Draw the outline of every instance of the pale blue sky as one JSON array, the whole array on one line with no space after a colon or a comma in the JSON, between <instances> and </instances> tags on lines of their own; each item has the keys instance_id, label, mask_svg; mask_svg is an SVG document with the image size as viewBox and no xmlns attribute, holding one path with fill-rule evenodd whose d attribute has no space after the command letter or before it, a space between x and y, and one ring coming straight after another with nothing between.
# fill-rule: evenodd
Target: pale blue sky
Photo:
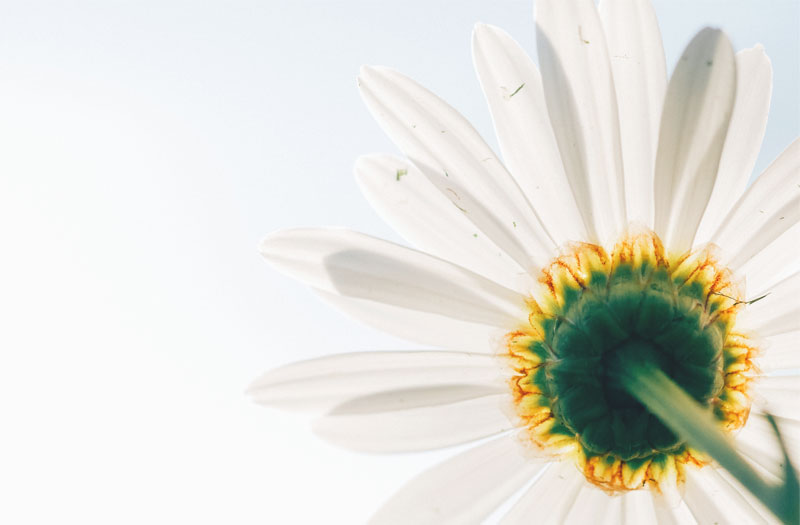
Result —
<instances>
[{"instance_id":1,"label":"pale blue sky","mask_svg":"<svg viewBox=\"0 0 800 525\"><path fill-rule=\"evenodd\" d=\"M290 2L0 1L0 246L0 412L4 426L0 438L0 523L29 523L359 523L412 474L455 451L381 458L336 450L312 437L305 419L253 406L242 393L247 383L264 369L323 353L409 346L350 321L317 301L310 292L269 268L256 253L259 239L270 231L293 226L335 224L395 239L361 197L351 175L354 159L365 152L396 152L361 104L354 82L359 65L366 63L392 66L419 80L459 108L494 145L489 116L472 68L469 34L475 21L498 24L535 53L531 1L294 1ZM795 0L659 0L656 4L670 69L692 35L705 24L724 28L738 50L762 42L774 64L772 111L757 172L797 136L800 126L800 4Z\"/></svg>"}]
</instances>

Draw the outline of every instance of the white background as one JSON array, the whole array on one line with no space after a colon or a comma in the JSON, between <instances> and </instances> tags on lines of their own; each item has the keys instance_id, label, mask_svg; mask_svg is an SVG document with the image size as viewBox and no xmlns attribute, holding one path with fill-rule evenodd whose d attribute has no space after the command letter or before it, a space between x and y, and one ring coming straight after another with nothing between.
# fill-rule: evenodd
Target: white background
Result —
<instances>
[{"instance_id":1,"label":"white background","mask_svg":"<svg viewBox=\"0 0 800 525\"><path fill-rule=\"evenodd\" d=\"M334 352L409 346L350 321L319 302L306 289L273 271L257 254L258 239L272 230L303 225L342 225L397 240L362 200L350 172L359 153L396 152L360 103L354 80L360 63L390 65L421 81L466 114L493 145L490 119L471 66L470 35L474 21L501 25L534 54L530 1L295 1L290 2L108 1L0 1L0 523L359 523L411 475L455 451L385 457L360 455L335 449L311 436L306 419L251 405L242 390L262 371L293 360ZM762 42L773 61L775 85L770 121L757 173L799 133L800 86L797 0L661 0L656 3L670 69L693 34L705 24L725 28L738 50Z\"/></svg>"}]
</instances>

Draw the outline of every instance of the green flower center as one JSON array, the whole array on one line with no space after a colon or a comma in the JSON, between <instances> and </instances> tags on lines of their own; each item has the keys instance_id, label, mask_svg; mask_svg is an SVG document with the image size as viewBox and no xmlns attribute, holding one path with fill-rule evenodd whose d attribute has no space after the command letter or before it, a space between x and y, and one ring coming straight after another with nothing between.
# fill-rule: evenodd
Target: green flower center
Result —
<instances>
[{"instance_id":1,"label":"green flower center","mask_svg":"<svg viewBox=\"0 0 800 525\"><path fill-rule=\"evenodd\" d=\"M553 400L553 414L575 435L588 455L613 454L623 460L646 458L660 452L677 452L682 445L679 439L640 403L623 389L618 379L621 362L632 361L657 367L701 403L707 404L721 392L724 382L722 349L724 328L721 320L710 322L700 289L675 284L666 270L653 271L644 282L631 265L617 267L608 280L596 275L589 287L564 295L562 314L554 319L545 334L545 344L553 353L544 366L540 378L542 390Z\"/></svg>"},{"instance_id":2,"label":"green flower center","mask_svg":"<svg viewBox=\"0 0 800 525\"><path fill-rule=\"evenodd\" d=\"M529 296L527 316L506 336L504 357L510 366L509 386L520 427L533 445L564 455L573 455L588 481L610 490L633 490L649 484L681 482L685 464L704 465L708 460L684 443L623 388L622 371L655 369L661 371L702 405L712 408L722 430L740 429L749 416L750 402L748 391L753 372L752 358L758 351L744 335L734 330L741 294L727 269L716 262L712 248L678 255L667 254L655 233L646 232L624 237L609 254L599 245L584 243L571 244L543 270L538 280L543 286Z\"/></svg>"}]
</instances>

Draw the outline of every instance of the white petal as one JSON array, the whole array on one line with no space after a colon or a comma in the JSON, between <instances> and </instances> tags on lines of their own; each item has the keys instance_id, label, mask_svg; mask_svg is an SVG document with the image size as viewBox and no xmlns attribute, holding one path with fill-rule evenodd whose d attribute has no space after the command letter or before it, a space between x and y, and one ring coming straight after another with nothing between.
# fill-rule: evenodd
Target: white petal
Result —
<instances>
[{"instance_id":1,"label":"white petal","mask_svg":"<svg viewBox=\"0 0 800 525\"><path fill-rule=\"evenodd\" d=\"M702 469L688 468L686 474L686 483L684 500L695 518L699 524L728 523L742 523L755 524L766 523L762 516L725 481L718 475L713 467L700 468Z\"/></svg>"},{"instance_id":2,"label":"white petal","mask_svg":"<svg viewBox=\"0 0 800 525\"><path fill-rule=\"evenodd\" d=\"M548 110L568 177L579 205L591 201L591 207L581 208L591 241L612 242L623 232L627 222L625 209L622 162L616 97L605 37L593 0L580 0L568 2L561 0L538 0L535 4L535 17L537 25L537 46Z\"/></svg>"},{"instance_id":3,"label":"white petal","mask_svg":"<svg viewBox=\"0 0 800 525\"><path fill-rule=\"evenodd\" d=\"M767 123L772 89L772 70L770 61L761 45L754 48L743 50L736 54L737 86L735 103L718 169L717 180L698 230L695 242L702 243L707 241L720 224L731 207L744 191L758 156Z\"/></svg>"},{"instance_id":4,"label":"white petal","mask_svg":"<svg viewBox=\"0 0 800 525\"><path fill-rule=\"evenodd\" d=\"M527 273L483 234L478 232L474 225L409 161L388 155L370 155L358 158L355 168L356 179L364 195L381 217L396 231L415 246L427 252L460 265L508 287L516 287Z\"/></svg>"},{"instance_id":5,"label":"white petal","mask_svg":"<svg viewBox=\"0 0 800 525\"><path fill-rule=\"evenodd\" d=\"M568 461L558 461L549 465L547 469L520 498L503 518L500 523L504 525L515 525L531 522L535 517L536 523L544 525L561 525L564 519L572 508L575 497L586 482L584 476L578 472L573 462Z\"/></svg>"},{"instance_id":6,"label":"white petal","mask_svg":"<svg viewBox=\"0 0 800 525\"><path fill-rule=\"evenodd\" d=\"M260 404L285 409L324 412L352 399L387 391L443 387L447 386L470 387L483 394L504 392L507 388L500 374L498 364L492 356L462 352L424 351L389 351L352 353L329 356L293 363L267 372L254 381L248 389L248 393Z\"/></svg>"},{"instance_id":7,"label":"white petal","mask_svg":"<svg viewBox=\"0 0 800 525\"><path fill-rule=\"evenodd\" d=\"M315 433L327 441L345 448L368 452L402 452L428 450L469 442L510 430L513 426L503 410L510 401L506 394L494 394L456 387L393 391L355 399L338 406L329 414L315 421L313 426ZM479 397L470 397L476 394L484 394Z\"/></svg>"},{"instance_id":8,"label":"white petal","mask_svg":"<svg viewBox=\"0 0 800 525\"><path fill-rule=\"evenodd\" d=\"M329 292L436 314L476 323L504 326L520 315L523 298L516 293L463 268L424 253L352 231L320 228L288 230L272 234L262 242L260 253L278 269L316 288Z\"/></svg>"},{"instance_id":9,"label":"white petal","mask_svg":"<svg viewBox=\"0 0 800 525\"><path fill-rule=\"evenodd\" d=\"M662 113L655 173L655 232L661 237L668 249L681 253L691 247L698 226L714 186L720 158L734 103L736 90L736 72L734 52L725 34L718 30L706 28L696 35L684 52L670 80Z\"/></svg>"},{"instance_id":10,"label":"white petal","mask_svg":"<svg viewBox=\"0 0 800 525\"><path fill-rule=\"evenodd\" d=\"M768 289L755 292L759 296L767 294L764 298L751 305L746 306L744 311L740 314L746 326L751 327L760 337L766 337L792 331L800 330L800 271L777 283Z\"/></svg>"},{"instance_id":11,"label":"white petal","mask_svg":"<svg viewBox=\"0 0 800 525\"><path fill-rule=\"evenodd\" d=\"M694 525L697 523L685 502L681 500L676 504L654 491L650 491L657 525Z\"/></svg>"},{"instance_id":12,"label":"white petal","mask_svg":"<svg viewBox=\"0 0 800 525\"><path fill-rule=\"evenodd\" d=\"M541 469L544 464L522 455L515 436L503 436L483 444L450 459L415 477L388 501L373 517L369 522L376 525L405 524L424 525L476 523L488 515Z\"/></svg>"},{"instance_id":13,"label":"white petal","mask_svg":"<svg viewBox=\"0 0 800 525\"><path fill-rule=\"evenodd\" d=\"M752 508L754 508L764 521L770 524L780 525L780 521L763 505L763 503L754 496L745 488L732 476L725 469L717 469L716 471L717 475L735 489L742 499L748 502Z\"/></svg>"},{"instance_id":14,"label":"white petal","mask_svg":"<svg viewBox=\"0 0 800 525\"><path fill-rule=\"evenodd\" d=\"M652 499L647 491L644 490L628 491L622 495L622 512L621 523L624 525L637 525L643 523L655 523L656 518Z\"/></svg>"},{"instance_id":15,"label":"white petal","mask_svg":"<svg viewBox=\"0 0 800 525\"><path fill-rule=\"evenodd\" d=\"M750 290L763 290L792 273L800 271L800 222L797 222L774 240L767 246L762 249L736 270L737 274L745 276L748 294Z\"/></svg>"},{"instance_id":16,"label":"white petal","mask_svg":"<svg viewBox=\"0 0 800 525\"><path fill-rule=\"evenodd\" d=\"M759 378L755 385L755 392L758 400L763 399L764 403L758 405L758 410L765 411L781 417L788 418L794 420L800 420L800 406L797 402L800 392L800 378L796 375L790 375L786 376L772 376Z\"/></svg>"},{"instance_id":17,"label":"white petal","mask_svg":"<svg viewBox=\"0 0 800 525\"><path fill-rule=\"evenodd\" d=\"M537 216L517 184L496 156L475 130L461 115L439 98L410 79L396 72L382 68L363 67L358 80L362 96L369 109L387 134L432 183L485 235L527 270L543 266L552 256L555 245L542 226Z\"/></svg>"},{"instance_id":18,"label":"white petal","mask_svg":"<svg viewBox=\"0 0 800 525\"><path fill-rule=\"evenodd\" d=\"M783 456L777 436L768 421L759 414L751 414L743 429L736 436L737 448L769 471L780 474L783 462ZM783 418L777 421L778 427L785 445L791 457L795 459L800 452L800 421Z\"/></svg>"},{"instance_id":19,"label":"white petal","mask_svg":"<svg viewBox=\"0 0 800 525\"><path fill-rule=\"evenodd\" d=\"M624 176L625 196L628 220L653 228L653 183L655 160L661 111L667 84L665 57L656 15L649 0L601 0L599 10L607 40L618 104Z\"/></svg>"},{"instance_id":20,"label":"white petal","mask_svg":"<svg viewBox=\"0 0 800 525\"><path fill-rule=\"evenodd\" d=\"M770 243L800 220L800 139L796 139L767 169L740 198L723 221L719 228L712 237L712 242L720 246L729 258L729 268L736 270Z\"/></svg>"},{"instance_id":21,"label":"white petal","mask_svg":"<svg viewBox=\"0 0 800 525\"><path fill-rule=\"evenodd\" d=\"M484 353L493 353L497 347L499 338L505 333L504 329L484 324L467 322L443 315L367 300L343 296L314 289L313 291L327 303L351 317L372 327L398 337L424 345L453 349L460 349Z\"/></svg>"},{"instance_id":22,"label":"white petal","mask_svg":"<svg viewBox=\"0 0 800 525\"><path fill-rule=\"evenodd\" d=\"M535 65L522 48L506 33L494 26L477 24L473 33L472 48L474 65L491 111L498 140L505 163L534 207L540 214L540 218L550 234L558 245L587 238L586 230L564 169L556 140L547 111L541 77Z\"/></svg>"},{"instance_id":23,"label":"white petal","mask_svg":"<svg viewBox=\"0 0 800 525\"><path fill-rule=\"evenodd\" d=\"M762 353L757 359L757 366L764 372L770 372L791 369L800 369L800 331L792 331L765 338Z\"/></svg>"},{"instance_id":24,"label":"white petal","mask_svg":"<svg viewBox=\"0 0 800 525\"><path fill-rule=\"evenodd\" d=\"M621 521L621 497L617 495L611 495L587 483L584 483L572 506L572 508L564 521L564 525L584 525L588 523L599 525L619 525Z\"/></svg>"}]
</instances>

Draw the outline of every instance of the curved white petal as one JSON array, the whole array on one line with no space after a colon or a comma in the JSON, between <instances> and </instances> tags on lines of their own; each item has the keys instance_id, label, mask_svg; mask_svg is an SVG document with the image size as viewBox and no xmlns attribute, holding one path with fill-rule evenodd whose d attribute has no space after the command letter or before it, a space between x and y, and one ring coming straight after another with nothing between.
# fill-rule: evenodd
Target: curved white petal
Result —
<instances>
[{"instance_id":1,"label":"curved white petal","mask_svg":"<svg viewBox=\"0 0 800 525\"><path fill-rule=\"evenodd\" d=\"M740 482L723 469L717 469L716 474L737 491L741 498L749 503L751 507L755 509L758 514L769 524L780 525L780 521L763 505L763 503L750 493L748 489L741 485Z\"/></svg>"},{"instance_id":2,"label":"curved white petal","mask_svg":"<svg viewBox=\"0 0 800 525\"><path fill-rule=\"evenodd\" d=\"M766 294L764 298L750 305L747 305L741 315L747 326L752 328L759 336L766 337L781 334L787 332L800 330L800 272L796 272L767 289L756 292L759 296Z\"/></svg>"},{"instance_id":3,"label":"curved white petal","mask_svg":"<svg viewBox=\"0 0 800 525\"><path fill-rule=\"evenodd\" d=\"M369 522L375 525L426 525L478 523L493 511L542 468L544 464L522 455L515 436L506 435L490 441L458 455L415 477L382 506Z\"/></svg>"},{"instance_id":4,"label":"curved white petal","mask_svg":"<svg viewBox=\"0 0 800 525\"><path fill-rule=\"evenodd\" d=\"M427 252L460 265L508 287L518 289L523 277L529 275L471 223L410 161L389 155L368 155L359 158L355 166L356 179L366 198L381 217L396 231L415 246Z\"/></svg>"},{"instance_id":5,"label":"curved white petal","mask_svg":"<svg viewBox=\"0 0 800 525\"><path fill-rule=\"evenodd\" d=\"M752 414L743 428L736 436L736 444L741 451L771 472L781 473L782 465L784 460L779 441L770 423L761 414ZM791 457L795 459L800 452L800 421L785 418L781 418L777 422L781 437Z\"/></svg>"},{"instance_id":6,"label":"curved white petal","mask_svg":"<svg viewBox=\"0 0 800 525\"><path fill-rule=\"evenodd\" d=\"M322 357L289 364L263 374L250 385L248 392L257 403L283 409L323 412L354 398L367 396L387 391L444 387L468 387L481 394L504 392L507 388L494 358L485 354L424 350L420 351L383 351L350 353Z\"/></svg>"},{"instance_id":7,"label":"curved white petal","mask_svg":"<svg viewBox=\"0 0 800 525\"><path fill-rule=\"evenodd\" d=\"M588 523L599 525L619 525L621 521L621 495L611 495L588 483L584 483L563 523L567 525L584 525Z\"/></svg>"},{"instance_id":8,"label":"curved white petal","mask_svg":"<svg viewBox=\"0 0 800 525\"><path fill-rule=\"evenodd\" d=\"M593 0L579 0L567 2L560 0L537 0L535 7L538 53L548 110L568 177L578 204L591 201L591 207L581 208L591 241L612 242L623 232L627 223L625 205L623 174L616 95L604 32Z\"/></svg>"},{"instance_id":9,"label":"curved white petal","mask_svg":"<svg viewBox=\"0 0 800 525\"><path fill-rule=\"evenodd\" d=\"M755 384L755 393L757 397L763 404L759 405L758 409L782 417L794 420L800 420L800 406L797 402L800 391L800 378L796 375L790 375L788 376L773 376L760 378Z\"/></svg>"},{"instance_id":10,"label":"curved white petal","mask_svg":"<svg viewBox=\"0 0 800 525\"><path fill-rule=\"evenodd\" d=\"M313 425L314 432L322 438L341 447L360 451L381 453L429 450L473 441L509 430L514 427L503 410L510 401L505 394L494 394L490 391L481 391L454 386L399 390L354 399L338 406L327 415L316 420Z\"/></svg>"},{"instance_id":11,"label":"curved white petal","mask_svg":"<svg viewBox=\"0 0 800 525\"><path fill-rule=\"evenodd\" d=\"M494 26L478 24L473 31L472 48L474 65L491 112L501 152L507 166L539 215L545 227L558 245L571 241L587 238L585 227L566 175L548 113L540 74L534 63L520 46L506 33Z\"/></svg>"},{"instance_id":12,"label":"curved white petal","mask_svg":"<svg viewBox=\"0 0 800 525\"><path fill-rule=\"evenodd\" d=\"M757 359L757 365L764 373L789 369L800 369L800 331L791 331L765 338L762 353Z\"/></svg>"},{"instance_id":13,"label":"curved white petal","mask_svg":"<svg viewBox=\"0 0 800 525\"><path fill-rule=\"evenodd\" d=\"M493 353L497 347L498 338L504 334L504 330L496 326L464 321L447 316L404 307L330 293L316 289L312 289L322 300L354 319L386 333L424 345L452 349L460 349L483 353Z\"/></svg>"},{"instance_id":14,"label":"curved white petal","mask_svg":"<svg viewBox=\"0 0 800 525\"><path fill-rule=\"evenodd\" d=\"M690 249L714 185L724 142L734 104L736 89L736 68L733 50L726 36L719 30L705 28L697 34L683 53L670 80L664 104L661 121L655 171L655 230L669 250L680 252Z\"/></svg>"},{"instance_id":15,"label":"curved white petal","mask_svg":"<svg viewBox=\"0 0 800 525\"><path fill-rule=\"evenodd\" d=\"M706 242L718 227L732 206L744 191L753 169L759 152L766 127L772 90L772 70L770 61L761 45L754 48L743 50L736 54L737 86L734 106L718 169L717 180L700 224L695 241L699 243Z\"/></svg>"},{"instance_id":16,"label":"curved white petal","mask_svg":"<svg viewBox=\"0 0 800 525\"><path fill-rule=\"evenodd\" d=\"M647 0L600 0L599 11L607 39L619 113L626 204L628 220L653 228L653 183L655 160L661 111L667 84L665 57L658 22L651 3Z\"/></svg>"},{"instance_id":17,"label":"curved white petal","mask_svg":"<svg viewBox=\"0 0 800 525\"><path fill-rule=\"evenodd\" d=\"M551 258L555 245L542 226L537 216L517 184L496 156L471 125L456 111L442 100L410 79L396 72L383 68L363 67L359 79L359 86L365 103L386 133L422 172L478 229L527 270L541 267Z\"/></svg>"},{"instance_id":18,"label":"curved white petal","mask_svg":"<svg viewBox=\"0 0 800 525\"><path fill-rule=\"evenodd\" d=\"M697 523L685 502L681 500L676 504L667 498L654 491L649 491L653 504L653 508L656 518L655 522L659 525L696 525Z\"/></svg>"},{"instance_id":19,"label":"curved white petal","mask_svg":"<svg viewBox=\"0 0 800 525\"><path fill-rule=\"evenodd\" d=\"M792 273L800 271L800 222L797 222L753 256L736 270L737 274L745 276L748 295L750 290L763 290Z\"/></svg>"},{"instance_id":20,"label":"curved white petal","mask_svg":"<svg viewBox=\"0 0 800 525\"><path fill-rule=\"evenodd\" d=\"M684 499L692 514L699 524L732 523L762 524L767 522L739 493L717 474L716 469L712 467L697 469L693 468L687 469Z\"/></svg>"},{"instance_id":21,"label":"curved white petal","mask_svg":"<svg viewBox=\"0 0 800 525\"><path fill-rule=\"evenodd\" d=\"M268 236L261 244L261 254L281 271L323 291L440 315L475 323L504 326L519 316L524 301L520 295L468 270L424 253L359 233L345 230L317 228L281 231Z\"/></svg>"},{"instance_id":22,"label":"curved white petal","mask_svg":"<svg viewBox=\"0 0 800 525\"><path fill-rule=\"evenodd\" d=\"M622 501L621 503L622 509L621 523L624 525L636 525L644 523L656 523L656 518L652 499L647 491L641 490L625 492L621 497Z\"/></svg>"},{"instance_id":23,"label":"curved white petal","mask_svg":"<svg viewBox=\"0 0 800 525\"><path fill-rule=\"evenodd\" d=\"M736 270L783 233L800 221L800 139L795 139L740 198L725 218L719 228L712 237L712 242L720 246L729 258L729 268Z\"/></svg>"},{"instance_id":24,"label":"curved white petal","mask_svg":"<svg viewBox=\"0 0 800 525\"><path fill-rule=\"evenodd\" d=\"M531 522L535 516L536 523L544 525L561 525L564 519L572 508L574 500L581 488L586 482L584 476L578 472L573 462L568 460L551 463L543 474L525 492L502 519L500 523L504 525L514 525Z\"/></svg>"}]
</instances>

